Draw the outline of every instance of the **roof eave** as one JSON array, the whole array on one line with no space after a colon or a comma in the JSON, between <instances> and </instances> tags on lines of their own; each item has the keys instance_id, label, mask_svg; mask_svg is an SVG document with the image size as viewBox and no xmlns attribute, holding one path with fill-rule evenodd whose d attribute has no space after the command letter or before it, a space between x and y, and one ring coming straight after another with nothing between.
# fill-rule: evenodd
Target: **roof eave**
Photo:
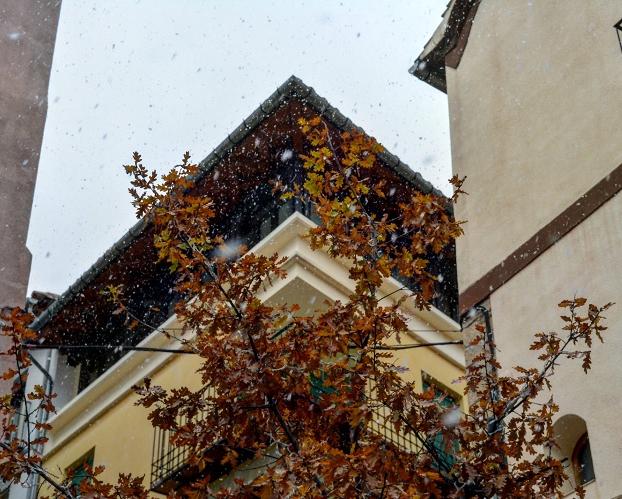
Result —
<instances>
[{"instance_id":1,"label":"roof eave","mask_svg":"<svg viewBox=\"0 0 622 499\"><path fill-rule=\"evenodd\" d=\"M457 68L465 50L473 21L481 0L452 0L445 11L441 22L408 72L446 94L447 93L446 66Z\"/></svg>"},{"instance_id":2,"label":"roof eave","mask_svg":"<svg viewBox=\"0 0 622 499\"><path fill-rule=\"evenodd\" d=\"M432 66L427 60L418 58L414 62L413 66L409 69L409 73L440 91L447 94L446 79L445 65L436 65Z\"/></svg>"}]
</instances>

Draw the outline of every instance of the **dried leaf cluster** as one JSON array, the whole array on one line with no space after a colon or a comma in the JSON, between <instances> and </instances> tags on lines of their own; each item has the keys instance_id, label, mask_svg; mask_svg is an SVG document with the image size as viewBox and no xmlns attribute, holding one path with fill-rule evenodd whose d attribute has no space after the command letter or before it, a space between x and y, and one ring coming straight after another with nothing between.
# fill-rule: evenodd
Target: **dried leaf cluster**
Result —
<instances>
[{"instance_id":1,"label":"dried leaf cluster","mask_svg":"<svg viewBox=\"0 0 622 499\"><path fill-rule=\"evenodd\" d=\"M369 175L378 164L381 145L358 131L335 133L319 118L299 121L308 146L301 158L306 174L303 185L275 185L275 192L284 198L297 197L312 203L321 223L307 235L311 246L348 261L354 289L347 302L327 303L321 311L305 317L297 304L270 307L258 298L260 291L286 275L284 258L247 253L232 260L218 250L225 242L210 225L218 207L194 191L192 178L200 172L186 153L181 164L162 177L148 170L137 153L125 170L132 178L131 192L138 217L148 216L155 227L157 255L175 273L177 292L183 297L174 312L193 337L184 344L202 358L199 390L182 386L171 389L153 385L147 378L137 389L140 405L150 408L150 424L171 431L173 445L189 448L189 463L202 473L173 495L189 497L546 497L558 495L565 476L560 462L551 455L555 444L552 424L557 408L548 391L554 367L562 358L580 358L587 372L593 338L602 340L604 307L587 306L583 297L559 303L567 313L561 333L539 333L531 347L539 353L539 368L515 367L513 376L499 376L500 365L483 330L468 347L478 349L463 378L471 408L454 421L432 391L421 392L399 374L392 351L382 348L407 336L407 320L401 311L402 300L414 300L419 308L430 308L438 278L428 268L428 258L443 251L463 230L450 214L446 199L415 191L407 201L392 204L386 183ZM42 466L39 450L45 439L26 440L16 434L15 416L25 408L14 405L9 394L0 402L3 442L0 446L0 476L15 483L34 473L46 480L57 497L148 497L141 479L122 474L115 485L100 482L101 467L92 470L92 479L83 481L79 492L70 488L68 479L55 479ZM3 333L13 342L7 354L15 357L16 368L4 373L4 379L16 379L13 400L23 388L25 372L30 363L28 344L38 339L27 327L31 318L16 309L3 316ZM404 449L368 430L378 407L383 407L387 425L419 442L415 449ZM399 274L413 283L411 292L389 306L378 291L384 281ZM30 418L53 411L52 396L40 387L26 397L37 405L24 409ZM213 479L243 465L262 462L258 472L216 487ZM122 288L111 286L107 293L119 306L118 313L125 313ZM43 419L33 422L28 435L48 427ZM457 199L465 179L453 178Z\"/></svg>"}]
</instances>

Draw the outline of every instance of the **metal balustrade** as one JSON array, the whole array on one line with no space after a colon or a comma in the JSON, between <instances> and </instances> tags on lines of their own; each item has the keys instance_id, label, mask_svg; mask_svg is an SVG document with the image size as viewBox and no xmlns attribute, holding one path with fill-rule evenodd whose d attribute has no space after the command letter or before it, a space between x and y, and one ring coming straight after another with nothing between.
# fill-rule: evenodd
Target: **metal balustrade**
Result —
<instances>
[{"instance_id":1,"label":"metal balustrade","mask_svg":"<svg viewBox=\"0 0 622 499\"><path fill-rule=\"evenodd\" d=\"M193 469L189 466L190 448L186 446L172 445L171 438L174 434L173 430L155 427L154 432L151 472L151 490L162 493L166 493L197 474L198 470ZM184 416L178 416L177 421L177 427L181 427L190 421ZM191 421L196 422L201 421L205 416L205 412L199 412Z\"/></svg>"},{"instance_id":2,"label":"metal balustrade","mask_svg":"<svg viewBox=\"0 0 622 499\"><path fill-rule=\"evenodd\" d=\"M151 469L151 489L156 491L162 488L168 482L174 479L177 474L184 468L187 462L189 451L187 447L177 446L172 445L170 441L172 433L170 430L166 430L159 428L155 428L153 446L153 457Z\"/></svg>"},{"instance_id":3,"label":"metal balustrade","mask_svg":"<svg viewBox=\"0 0 622 499\"><path fill-rule=\"evenodd\" d=\"M368 429L373 433L378 435L395 445L403 451L411 453L417 453L421 451L422 447L418 441L414 434L396 430L391 420L391 413L389 408L379 403L375 403L372 407L372 418L368 425ZM374 401L370 401L370 404L374 404Z\"/></svg>"},{"instance_id":4,"label":"metal balustrade","mask_svg":"<svg viewBox=\"0 0 622 499\"><path fill-rule=\"evenodd\" d=\"M189 457L189 448L184 446L176 446L171 443L172 431L167 429L155 428L153 444L153 457L151 471L151 489L157 492L166 493L184 483L199 475L198 470L190 468L188 463ZM367 390L367 402L373 414L367 428L369 432L379 436L395 445L403 451L413 454L422 453L423 447L421 441L414 433L396 430L392 422L390 409L376 399L375 389L370 381ZM432 386L436 387L437 382L424 373L424 386L428 389ZM224 473L229 472L223 467L215 464L211 472ZM453 398L451 398L452 405L458 405L459 397L451 392ZM178 417L178 426L183 426L187 421L182 417ZM205 413L199 413L194 420L199 421L203 419ZM215 451L217 445L212 449L206 449L206 453ZM217 454L213 454L212 458L216 458L214 462L218 464ZM436 446L435 441L430 444Z\"/></svg>"},{"instance_id":5,"label":"metal balustrade","mask_svg":"<svg viewBox=\"0 0 622 499\"><path fill-rule=\"evenodd\" d=\"M194 475L188 466L189 448L184 446L175 446L171 442L172 431L155 427L153 445L153 457L151 469L151 489L157 492L166 493ZM391 421L390 410L385 406L377 402L370 400L373 417L368 426L369 431L380 436L386 440L394 444L403 451L411 453L418 453L423 449L414 434L396 431ZM179 417L178 424L182 425L186 422ZM198 415L197 420L201 419L202 415Z\"/></svg>"}]
</instances>

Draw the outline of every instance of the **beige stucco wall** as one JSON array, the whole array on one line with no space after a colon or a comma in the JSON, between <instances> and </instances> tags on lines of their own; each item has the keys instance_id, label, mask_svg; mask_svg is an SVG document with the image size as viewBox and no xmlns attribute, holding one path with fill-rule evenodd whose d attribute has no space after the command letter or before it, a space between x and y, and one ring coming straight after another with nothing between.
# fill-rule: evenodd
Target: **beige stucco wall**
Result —
<instances>
[{"instance_id":1,"label":"beige stucco wall","mask_svg":"<svg viewBox=\"0 0 622 499\"><path fill-rule=\"evenodd\" d=\"M464 236L457 243L459 287L461 292L502 261L622 162L622 54L613 26L622 16L622 4L617 0L482 0L459 69L447 69L453 172L468 177L466 188L470 195L463 198L456 207L456 217L467 220ZM560 329L558 301L580 295L595 303L620 302L608 314L610 328L604 345L594 346L592 373L584 375L579 362L564 361L554 375L554 395L560 406L560 415L577 414L586 420L597 481L588 487L589 498L609 498L622 493L622 427L618 416L622 411L622 399L617 396L622 386L622 337L619 333L622 320L622 281L619 268L622 261L622 195L617 195L493 294L490 303L499 356L504 366L537 365L534 353L527 350L535 332Z\"/></svg>"},{"instance_id":2,"label":"beige stucco wall","mask_svg":"<svg viewBox=\"0 0 622 499\"><path fill-rule=\"evenodd\" d=\"M24 306L31 264L31 255L26 243L47 108L47 93L57 28L60 11L61 0L1 0L0 5L0 233L0 308L7 306ZM6 357L0 357L0 368L3 372L12 366ZM0 349L4 351L8 347L5 338L0 338ZM0 392L5 393L9 385L5 382L0 382Z\"/></svg>"},{"instance_id":3,"label":"beige stucco wall","mask_svg":"<svg viewBox=\"0 0 622 499\"><path fill-rule=\"evenodd\" d=\"M520 364L537 365L534 354L527 349L537 331L561 331L560 309L555 305L563 299L583 295L596 305L612 301L619 303L606 313L609 329L605 335L605 344L596 343L593 349L593 368L586 376L583 372L578 361L562 361L555 373L553 385L554 396L560 407L559 415L575 414L585 419L589 435L596 478L595 487L590 487L591 497L609 498L622 493L622 424L619 417L622 412L622 399L619 395L622 385L622 282L618 271L622 258L622 196L618 195L598 210L593 215L492 295L490 300L500 358L505 366Z\"/></svg>"},{"instance_id":4,"label":"beige stucco wall","mask_svg":"<svg viewBox=\"0 0 622 499\"><path fill-rule=\"evenodd\" d=\"M466 190L471 193L456 206L457 217L467 220L466 235L457 242L460 290L463 290L501 261L592 186L622 162L622 55L613 26L622 16L622 6L618 0L482 0L458 70L447 69L453 172L468 176Z\"/></svg>"}]
</instances>

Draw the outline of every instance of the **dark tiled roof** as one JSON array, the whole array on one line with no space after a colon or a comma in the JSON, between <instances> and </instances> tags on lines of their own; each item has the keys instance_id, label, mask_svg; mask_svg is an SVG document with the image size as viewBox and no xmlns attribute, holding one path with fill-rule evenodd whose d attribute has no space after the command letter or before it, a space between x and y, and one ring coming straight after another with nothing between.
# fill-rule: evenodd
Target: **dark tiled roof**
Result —
<instances>
[{"instance_id":1,"label":"dark tiled roof","mask_svg":"<svg viewBox=\"0 0 622 499\"><path fill-rule=\"evenodd\" d=\"M199 164L201 171L196 180L209 172L241 141L264 120L264 118L290 99L297 99L309 106L338 128L344 130L356 129L362 131L338 110L330 105L327 100L317 94L314 89L306 85L298 78L292 75L203 160ZM90 283L111 263L122 254L148 225L148 218L143 218L134 225L61 295L44 311L33 322L30 327L35 330L40 330L73 298L77 295ZM422 192L432 192L442 197L443 193L436 189L418 173L412 170L396 156L385 150L378 157L406 180Z\"/></svg>"}]
</instances>

